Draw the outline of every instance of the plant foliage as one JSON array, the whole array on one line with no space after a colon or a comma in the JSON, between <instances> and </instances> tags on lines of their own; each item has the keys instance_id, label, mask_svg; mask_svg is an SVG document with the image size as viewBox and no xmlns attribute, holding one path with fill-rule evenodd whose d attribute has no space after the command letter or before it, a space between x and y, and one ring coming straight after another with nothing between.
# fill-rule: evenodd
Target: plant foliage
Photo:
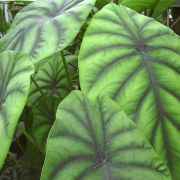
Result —
<instances>
[{"instance_id":1,"label":"plant foliage","mask_svg":"<svg viewBox=\"0 0 180 180\"><path fill-rule=\"evenodd\" d=\"M13 136L18 120L21 114L26 103L26 101L28 96L30 85L30 76L33 72L33 67L27 55L10 51L7 51L0 54L0 168L1 168L3 164L9 149Z\"/></svg>"},{"instance_id":2,"label":"plant foliage","mask_svg":"<svg viewBox=\"0 0 180 180\"><path fill-rule=\"evenodd\" d=\"M50 0L39 0L32 3L21 10L16 16L13 22L8 34L1 41L0 48L1 52L8 49L25 52L30 55L33 62L36 63L41 60L50 56L57 52L62 50L71 43L71 42L75 37L86 19L92 8L95 0L62 0L58 1Z\"/></svg>"},{"instance_id":3,"label":"plant foliage","mask_svg":"<svg viewBox=\"0 0 180 180\"><path fill-rule=\"evenodd\" d=\"M149 9L150 11L150 15L154 17L156 17L162 14L167 8L168 7L174 3L176 1L174 0L147 0L149 1L145 0L136 0L138 1L130 0L119 0L119 3L122 5L126 6L139 12L145 11Z\"/></svg>"},{"instance_id":4,"label":"plant foliage","mask_svg":"<svg viewBox=\"0 0 180 180\"><path fill-rule=\"evenodd\" d=\"M166 168L156 154L145 138L140 134L135 125L124 113L120 111L118 105L111 100L105 97L98 97L94 104L84 95L81 92L75 91L68 96L59 106L57 111L56 120L52 128L48 138L46 159L42 173L41 180L52 179L66 179L70 180L79 179L92 179L96 180L103 179L132 179L136 180L143 179L144 176L155 180L159 179L169 179L170 177Z\"/></svg>"},{"instance_id":5,"label":"plant foliage","mask_svg":"<svg viewBox=\"0 0 180 180\"><path fill-rule=\"evenodd\" d=\"M164 20L165 11L170 13L169 7L175 0L47 0L37 0L32 2L24 0L1 5L0 17L3 21L0 28L0 94L0 179L52 180L73 180L77 179L88 180L114 180L125 179L140 180L144 179L151 180L179 180L180 170L180 37L168 27L169 21ZM5 14L11 17L10 11L13 17L17 13L8 32L4 25ZM155 19L161 20L160 24Z\"/></svg>"},{"instance_id":6,"label":"plant foliage","mask_svg":"<svg viewBox=\"0 0 180 180\"><path fill-rule=\"evenodd\" d=\"M179 127L180 129L180 123L179 119L180 115L180 63L179 59L180 53L179 38L168 28L150 18L143 16L128 8L121 6L119 7L113 4L109 4L96 14L91 22L85 35L82 44L79 58L80 80L82 91L87 94L92 98L96 97L99 94L107 95L114 99L127 114L131 116L156 150L167 163L173 174L178 177L180 173L180 144L178 140L180 137Z\"/></svg>"}]
</instances>

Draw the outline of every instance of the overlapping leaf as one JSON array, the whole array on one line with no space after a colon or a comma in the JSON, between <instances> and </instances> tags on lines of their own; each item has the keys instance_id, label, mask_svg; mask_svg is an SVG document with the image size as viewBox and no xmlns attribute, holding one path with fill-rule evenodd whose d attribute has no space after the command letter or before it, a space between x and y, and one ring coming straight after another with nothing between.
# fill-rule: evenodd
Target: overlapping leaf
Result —
<instances>
[{"instance_id":1,"label":"overlapping leaf","mask_svg":"<svg viewBox=\"0 0 180 180\"><path fill-rule=\"evenodd\" d=\"M136 1L132 0L119 0L119 4L126 6L137 11L141 12L150 8L156 1L157 0L147 0L149 1L145 0L140 0Z\"/></svg>"},{"instance_id":2,"label":"overlapping leaf","mask_svg":"<svg viewBox=\"0 0 180 180\"><path fill-rule=\"evenodd\" d=\"M0 54L0 169L1 169L9 149L14 132L15 129L19 118L22 112L28 96L30 85L30 76L33 72L33 67L27 55L10 51L3 52L5 53Z\"/></svg>"},{"instance_id":3,"label":"overlapping leaf","mask_svg":"<svg viewBox=\"0 0 180 180\"><path fill-rule=\"evenodd\" d=\"M35 105L33 106L32 111L32 125L30 129L28 131L29 134L32 138L34 142L37 149L44 153L45 151L45 149L47 138L49 131L55 120L55 116L58 104L60 103L60 99L56 97L44 97Z\"/></svg>"},{"instance_id":4,"label":"overlapping leaf","mask_svg":"<svg viewBox=\"0 0 180 180\"><path fill-rule=\"evenodd\" d=\"M90 96L89 97L94 98L99 94L104 94L113 98L127 114L131 116L156 150L167 163L175 179L179 178L180 170L180 93L180 41L173 31L152 19L139 14L132 10L121 6L119 7L111 3L94 16L86 33L81 47L79 59L80 79L81 89Z\"/></svg>"},{"instance_id":5,"label":"overlapping leaf","mask_svg":"<svg viewBox=\"0 0 180 180\"><path fill-rule=\"evenodd\" d=\"M142 179L153 180L170 179L169 172L146 139L140 134L135 125L124 113L120 111L118 105L108 98L100 97L97 100L94 104L84 95L81 92L77 91L70 94L58 107L55 123L52 128L48 139L46 158L41 177L42 180L55 179L61 180L65 179L72 180L76 179L91 180L98 180L102 179L106 180L125 179L129 179L138 180Z\"/></svg>"},{"instance_id":6,"label":"overlapping leaf","mask_svg":"<svg viewBox=\"0 0 180 180\"><path fill-rule=\"evenodd\" d=\"M62 60L60 53L55 55L47 59L37 67L37 73L34 78L35 83L32 82L31 86L30 95L28 99L28 104L32 109L32 126L28 131L30 135L33 139L36 144L36 146L44 152L45 147L48 134L51 127L54 122L57 108L58 104L70 93L70 89ZM72 77L75 73L74 69L70 65L77 61L77 57L72 55L66 55L66 61L70 70L70 74Z\"/></svg>"},{"instance_id":7,"label":"overlapping leaf","mask_svg":"<svg viewBox=\"0 0 180 180\"><path fill-rule=\"evenodd\" d=\"M145 10L150 9L152 10L152 14L151 15L155 17L156 17L162 13L170 6L176 1L174 0L135 0L137 1L133 0L119 0L120 4L126 6L139 12L141 12Z\"/></svg>"},{"instance_id":8,"label":"overlapping leaf","mask_svg":"<svg viewBox=\"0 0 180 180\"><path fill-rule=\"evenodd\" d=\"M57 106L61 101L63 99L69 94L70 90L63 64L60 54L57 54L52 56L53 57L46 59L42 64L41 63L37 69L37 73L34 78L35 84L33 81L31 84L30 94L28 100L27 104L31 107L32 107L32 126L28 131L29 134L33 139L36 144L37 147L43 151L46 144L46 140L48 135L48 133L55 119L55 114L57 107ZM66 57L67 63L72 61L71 60L68 56Z\"/></svg>"},{"instance_id":9,"label":"overlapping leaf","mask_svg":"<svg viewBox=\"0 0 180 180\"><path fill-rule=\"evenodd\" d=\"M23 51L30 55L34 63L35 63L45 58L50 56L55 53L58 52L68 46L75 37L76 36L87 17L93 7L95 0L44 0L40 0L32 3L21 10L16 16L14 20L11 28L8 34L1 40L0 45L0 50L1 52L6 49L10 49L19 51Z\"/></svg>"},{"instance_id":10,"label":"overlapping leaf","mask_svg":"<svg viewBox=\"0 0 180 180\"><path fill-rule=\"evenodd\" d=\"M156 2L153 6L152 8L154 8L154 10L152 14L153 17L156 17L161 14L169 8L167 7L171 7L176 1L177 0L160 0L156 1Z\"/></svg>"},{"instance_id":11,"label":"overlapping leaf","mask_svg":"<svg viewBox=\"0 0 180 180\"><path fill-rule=\"evenodd\" d=\"M70 90L63 64L60 54L57 54L45 60L47 61L46 62L38 67L37 72L37 73L34 78L35 84L32 81L30 93L28 101L28 105L33 105L37 103L42 97L43 99L43 93L45 97L55 97L61 100L70 92ZM68 59L67 57L66 61Z\"/></svg>"}]
</instances>

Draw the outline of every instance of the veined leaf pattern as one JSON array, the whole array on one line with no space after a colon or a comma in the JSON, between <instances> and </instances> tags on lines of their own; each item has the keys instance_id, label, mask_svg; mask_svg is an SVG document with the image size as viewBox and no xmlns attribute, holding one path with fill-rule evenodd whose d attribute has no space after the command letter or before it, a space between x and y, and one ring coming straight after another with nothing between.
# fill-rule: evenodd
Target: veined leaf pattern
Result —
<instances>
[{"instance_id":1,"label":"veined leaf pattern","mask_svg":"<svg viewBox=\"0 0 180 180\"><path fill-rule=\"evenodd\" d=\"M146 139L141 135L135 125L124 113L120 111L118 105L113 101L105 97L98 97L95 103L94 103L79 91L74 91L60 104L57 111L56 120L51 130L48 138L46 158L41 177L42 180L50 179L54 180L56 179L61 180L65 179L72 180L76 179L91 180L91 179L98 180L102 179L106 180L127 179L139 180L144 178L148 180L161 180L170 179L169 172Z\"/></svg>"},{"instance_id":2,"label":"veined leaf pattern","mask_svg":"<svg viewBox=\"0 0 180 180\"><path fill-rule=\"evenodd\" d=\"M95 15L90 24L84 37L80 52L79 60L80 78L81 87L83 92L87 93L89 97L94 98L99 94L107 95L114 99L127 114L134 120L156 150L162 157L169 167L173 176L177 179L180 173L180 119L180 41L178 36L168 28L152 19L139 14L131 9L113 4L109 4L103 8L100 12Z\"/></svg>"},{"instance_id":3,"label":"veined leaf pattern","mask_svg":"<svg viewBox=\"0 0 180 180\"><path fill-rule=\"evenodd\" d=\"M30 4L21 10L16 16L13 22L10 30L4 38L0 42L0 50L1 52L7 49L19 51L23 51L30 55L33 62L36 63L60 51L69 45L73 40L79 31L87 17L93 7L95 0L39 0Z\"/></svg>"},{"instance_id":4,"label":"veined leaf pattern","mask_svg":"<svg viewBox=\"0 0 180 180\"><path fill-rule=\"evenodd\" d=\"M7 51L0 54L0 169L1 169L9 149L15 129L20 116L26 103L30 87L30 75L33 74L33 67L28 56L24 54L10 51Z\"/></svg>"}]
</instances>

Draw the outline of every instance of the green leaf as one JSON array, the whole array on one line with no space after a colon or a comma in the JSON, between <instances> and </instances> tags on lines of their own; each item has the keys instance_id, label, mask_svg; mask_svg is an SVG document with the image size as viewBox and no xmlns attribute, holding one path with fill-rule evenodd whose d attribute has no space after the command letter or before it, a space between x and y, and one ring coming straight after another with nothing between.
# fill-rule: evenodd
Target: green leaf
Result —
<instances>
[{"instance_id":1,"label":"green leaf","mask_svg":"<svg viewBox=\"0 0 180 180\"><path fill-rule=\"evenodd\" d=\"M1 169L9 149L15 129L19 118L22 112L26 102L28 96L30 85L30 76L33 72L33 67L27 55L10 51L7 51L1 54L0 55L0 169Z\"/></svg>"},{"instance_id":2,"label":"green leaf","mask_svg":"<svg viewBox=\"0 0 180 180\"><path fill-rule=\"evenodd\" d=\"M160 15L166 10L167 10L167 8L174 4L176 0L156 0L158 1L154 4L154 8L152 16L154 17L158 17Z\"/></svg>"},{"instance_id":3,"label":"green leaf","mask_svg":"<svg viewBox=\"0 0 180 180\"><path fill-rule=\"evenodd\" d=\"M41 178L42 180L55 179L61 180L65 179L72 180L77 179L92 180L98 180L102 179L106 180L115 179L131 179L135 180L146 179L158 180L171 179L168 170L154 151L152 147L142 135L140 134L135 125L124 113L120 111L118 105L108 98L100 97L94 103L79 91L74 91L60 104L57 111L56 120L52 128L48 139L46 157Z\"/></svg>"},{"instance_id":4,"label":"green leaf","mask_svg":"<svg viewBox=\"0 0 180 180\"><path fill-rule=\"evenodd\" d=\"M54 55L46 60L44 64L39 65L38 70L37 68L37 73L34 78L34 80L38 86L38 87L32 82L31 86L30 93L28 101L28 105L33 106L31 105L37 104L40 99L47 97L55 97L60 99L61 101L70 91L70 89L68 84L66 75L60 53L55 55ZM69 61L68 57L67 58ZM39 89L40 87L40 91Z\"/></svg>"},{"instance_id":5,"label":"green leaf","mask_svg":"<svg viewBox=\"0 0 180 180\"><path fill-rule=\"evenodd\" d=\"M148 17L141 15L130 9L122 6L119 7L113 4L110 4L103 8L100 12L96 14L92 20L84 37L80 52L79 60L80 82L82 91L89 95L89 97L94 98L99 94L107 95L114 99L127 114L131 116L156 150L167 163L176 180L179 176L180 172L180 123L179 119L180 115L180 41L173 31L152 19Z\"/></svg>"},{"instance_id":6,"label":"green leaf","mask_svg":"<svg viewBox=\"0 0 180 180\"><path fill-rule=\"evenodd\" d=\"M44 160L44 155L39 151L38 150L34 145L29 142L27 142L26 149L24 153L18 160L19 165L18 170L18 177L16 179L14 178L13 180L39 180L40 178L42 168Z\"/></svg>"},{"instance_id":7,"label":"green leaf","mask_svg":"<svg viewBox=\"0 0 180 180\"><path fill-rule=\"evenodd\" d=\"M110 3L111 0L97 0L95 6L99 9L100 9L109 3Z\"/></svg>"},{"instance_id":8,"label":"green leaf","mask_svg":"<svg viewBox=\"0 0 180 180\"><path fill-rule=\"evenodd\" d=\"M139 12L141 12L148 9L153 6L153 4L158 0L135 0L137 1L133 0L119 0L119 4L124 5L122 6L126 6Z\"/></svg>"},{"instance_id":9,"label":"green leaf","mask_svg":"<svg viewBox=\"0 0 180 180\"><path fill-rule=\"evenodd\" d=\"M60 51L69 45L75 37L80 30L80 29L93 7L95 0L60 0L56 1L52 0L40 0L32 3L27 6L20 11L16 16L12 24L12 26L8 34L1 40L0 44L0 48L1 52L6 49L10 49L19 51L23 51L30 55L33 62L35 63L54 54L55 53Z\"/></svg>"},{"instance_id":10,"label":"green leaf","mask_svg":"<svg viewBox=\"0 0 180 180\"><path fill-rule=\"evenodd\" d=\"M30 129L28 131L29 134L32 138L34 142L36 147L40 152L45 153L45 150L47 138L49 132L55 120L55 116L58 105L60 103L60 99L56 97L44 97L35 105L32 108L33 116L32 121L32 125Z\"/></svg>"},{"instance_id":11,"label":"green leaf","mask_svg":"<svg viewBox=\"0 0 180 180\"><path fill-rule=\"evenodd\" d=\"M54 55L50 58L46 59L44 62L40 63L36 70L37 70L37 75L33 78L38 87L32 82L31 86L30 95L28 99L28 105L32 108L32 112L33 116L31 119L32 125L30 129L28 130L29 134L33 139L37 146L40 151L44 152L45 147L48 134L51 127L54 122L57 108L58 104L69 94L70 90L61 56L59 52L59 54ZM77 57L68 54L66 57L66 61L69 66L69 69L72 76L75 72L73 68L69 65L77 61Z\"/></svg>"},{"instance_id":12,"label":"green leaf","mask_svg":"<svg viewBox=\"0 0 180 180\"><path fill-rule=\"evenodd\" d=\"M145 10L149 9L153 9L153 14L151 14L155 17L159 16L161 14L170 6L176 1L174 0L135 0L137 1L133 0L119 0L119 3L122 5L126 6L139 12L145 11Z\"/></svg>"}]
</instances>

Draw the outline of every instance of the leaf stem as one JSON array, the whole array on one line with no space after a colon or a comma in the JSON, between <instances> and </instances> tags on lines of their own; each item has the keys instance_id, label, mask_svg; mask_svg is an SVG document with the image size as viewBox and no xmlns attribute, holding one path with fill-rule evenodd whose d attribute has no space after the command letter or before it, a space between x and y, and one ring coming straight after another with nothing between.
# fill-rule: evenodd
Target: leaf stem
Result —
<instances>
[{"instance_id":1,"label":"leaf stem","mask_svg":"<svg viewBox=\"0 0 180 180\"><path fill-rule=\"evenodd\" d=\"M23 154L25 151L25 150L21 144L18 138L15 138L16 142L20 149Z\"/></svg>"},{"instance_id":2,"label":"leaf stem","mask_svg":"<svg viewBox=\"0 0 180 180\"><path fill-rule=\"evenodd\" d=\"M17 167L21 167L19 163L14 156L12 152L11 154L10 150L8 153L9 157L13 160Z\"/></svg>"},{"instance_id":3,"label":"leaf stem","mask_svg":"<svg viewBox=\"0 0 180 180\"><path fill-rule=\"evenodd\" d=\"M68 66L66 62L65 56L63 51L61 51L61 55L63 63L65 70L66 75L70 88L73 89L73 85L71 76L69 71Z\"/></svg>"},{"instance_id":4,"label":"leaf stem","mask_svg":"<svg viewBox=\"0 0 180 180\"><path fill-rule=\"evenodd\" d=\"M34 84L43 97L45 97L45 95L40 87L34 79L32 75L31 78L30 76L31 80Z\"/></svg>"},{"instance_id":5,"label":"leaf stem","mask_svg":"<svg viewBox=\"0 0 180 180\"><path fill-rule=\"evenodd\" d=\"M37 149L41 154L42 152L36 144L32 137L25 131L23 131L23 133L28 141L31 143L32 143L32 144L36 149L37 147Z\"/></svg>"},{"instance_id":6,"label":"leaf stem","mask_svg":"<svg viewBox=\"0 0 180 180\"><path fill-rule=\"evenodd\" d=\"M178 17L178 19L169 27L172 28L180 21L180 17Z\"/></svg>"}]
</instances>

